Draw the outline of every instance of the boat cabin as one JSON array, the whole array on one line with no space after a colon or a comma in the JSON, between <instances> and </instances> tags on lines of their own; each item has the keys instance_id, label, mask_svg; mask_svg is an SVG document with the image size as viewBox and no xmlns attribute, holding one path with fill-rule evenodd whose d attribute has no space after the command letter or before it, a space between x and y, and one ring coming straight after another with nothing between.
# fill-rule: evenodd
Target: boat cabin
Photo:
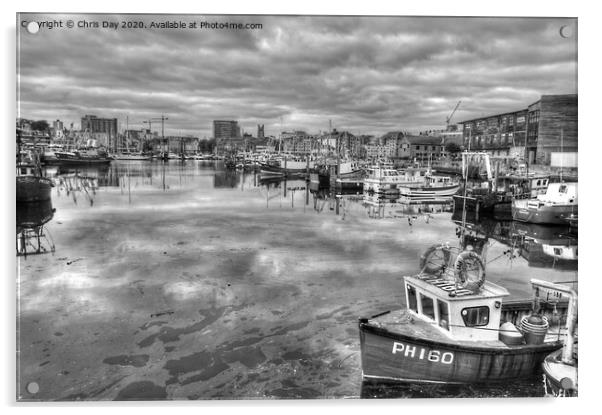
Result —
<instances>
[{"instance_id":1,"label":"boat cabin","mask_svg":"<svg viewBox=\"0 0 602 415\"><path fill-rule=\"evenodd\" d=\"M393 169L389 169L377 167L373 167L369 169L368 170L368 178L377 179L379 179L398 178L400 175L398 171Z\"/></svg>"},{"instance_id":2,"label":"boat cabin","mask_svg":"<svg viewBox=\"0 0 602 415\"><path fill-rule=\"evenodd\" d=\"M33 176L37 175L37 171L38 169L35 165L31 164L17 164L17 176Z\"/></svg>"},{"instance_id":3,"label":"boat cabin","mask_svg":"<svg viewBox=\"0 0 602 415\"><path fill-rule=\"evenodd\" d=\"M451 177L445 176L430 175L426 177L426 185L432 187L442 187L454 185L453 184Z\"/></svg>"},{"instance_id":4,"label":"boat cabin","mask_svg":"<svg viewBox=\"0 0 602 415\"><path fill-rule=\"evenodd\" d=\"M544 195L538 195L537 198L538 201L548 204L571 204L577 205L577 183L550 183Z\"/></svg>"},{"instance_id":5,"label":"boat cabin","mask_svg":"<svg viewBox=\"0 0 602 415\"><path fill-rule=\"evenodd\" d=\"M509 176L498 177L496 184L496 188L498 192L507 193L516 197L530 197L534 198L545 193L549 184L549 176L537 175L507 175Z\"/></svg>"},{"instance_id":6,"label":"boat cabin","mask_svg":"<svg viewBox=\"0 0 602 415\"><path fill-rule=\"evenodd\" d=\"M430 274L424 273L414 276L405 276L404 281L407 309L413 316L437 326L444 334L456 340L481 341L498 340L498 334L501 318L502 299L510 294L502 287L487 281L483 285L478 292L464 289L457 289L455 281Z\"/></svg>"}]
</instances>

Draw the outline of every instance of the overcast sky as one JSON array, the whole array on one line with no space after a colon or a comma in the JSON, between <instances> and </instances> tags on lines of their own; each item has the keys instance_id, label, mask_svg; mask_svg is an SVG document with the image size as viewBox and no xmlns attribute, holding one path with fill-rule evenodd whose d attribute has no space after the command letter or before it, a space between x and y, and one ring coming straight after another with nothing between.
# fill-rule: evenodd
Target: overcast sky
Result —
<instances>
[{"instance_id":1,"label":"overcast sky","mask_svg":"<svg viewBox=\"0 0 602 415\"><path fill-rule=\"evenodd\" d=\"M147 26L154 21L262 23L259 30L159 29L42 28L35 36L19 27L20 99L19 116L32 119L61 120L78 128L83 114L118 118L123 129L128 115L131 128L142 128L142 121L163 115L169 118L165 125L166 134L191 134L201 137L212 137L212 119L236 119L245 131L256 135L256 124L265 124L266 135L277 135L282 130L301 129L311 133L327 130L331 119L334 128L358 134L380 134L395 130L417 131L444 128L446 119L458 101L462 101L453 121L524 108L544 94L577 93L577 24L575 19L549 18L433 18L419 17L243 16L21 15L20 20L66 20L95 22L142 21Z\"/></svg>"}]
</instances>

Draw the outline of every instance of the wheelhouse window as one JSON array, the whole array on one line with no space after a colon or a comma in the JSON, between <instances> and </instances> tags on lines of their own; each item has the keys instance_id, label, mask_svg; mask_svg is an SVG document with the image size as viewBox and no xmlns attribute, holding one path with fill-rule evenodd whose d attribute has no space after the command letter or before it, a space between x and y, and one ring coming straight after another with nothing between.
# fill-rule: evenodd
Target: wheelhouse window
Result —
<instances>
[{"instance_id":1,"label":"wheelhouse window","mask_svg":"<svg viewBox=\"0 0 602 415\"><path fill-rule=\"evenodd\" d=\"M406 285L407 294L408 308L413 311L418 312L417 303L416 291L415 287L411 286L410 284Z\"/></svg>"},{"instance_id":2,"label":"wheelhouse window","mask_svg":"<svg viewBox=\"0 0 602 415\"><path fill-rule=\"evenodd\" d=\"M420 298L422 309L422 314L434 320L435 320L435 317L434 302L432 298L424 295L420 293Z\"/></svg>"},{"instance_id":3,"label":"wheelhouse window","mask_svg":"<svg viewBox=\"0 0 602 415\"><path fill-rule=\"evenodd\" d=\"M489 306L481 306L479 307L471 307L462 309L461 313L465 326L469 327L482 326L486 326L489 322Z\"/></svg>"},{"instance_id":4,"label":"wheelhouse window","mask_svg":"<svg viewBox=\"0 0 602 415\"><path fill-rule=\"evenodd\" d=\"M438 299L437 303L439 326L444 328L449 331L449 307L447 303Z\"/></svg>"}]
</instances>

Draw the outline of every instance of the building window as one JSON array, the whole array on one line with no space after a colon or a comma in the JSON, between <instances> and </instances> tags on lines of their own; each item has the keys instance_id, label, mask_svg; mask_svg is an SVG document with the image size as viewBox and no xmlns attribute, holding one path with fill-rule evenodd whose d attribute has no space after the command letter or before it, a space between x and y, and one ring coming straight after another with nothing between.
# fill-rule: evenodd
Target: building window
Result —
<instances>
[{"instance_id":1,"label":"building window","mask_svg":"<svg viewBox=\"0 0 602 415\"><path fill-rule=\"evenodd\" d=\"M461 313L465 326L469 327L480 326L484 326L488 324L489 320L489 307L485 306L478 307L471 307L462 309Z\"/></svg>"}]
</instances>

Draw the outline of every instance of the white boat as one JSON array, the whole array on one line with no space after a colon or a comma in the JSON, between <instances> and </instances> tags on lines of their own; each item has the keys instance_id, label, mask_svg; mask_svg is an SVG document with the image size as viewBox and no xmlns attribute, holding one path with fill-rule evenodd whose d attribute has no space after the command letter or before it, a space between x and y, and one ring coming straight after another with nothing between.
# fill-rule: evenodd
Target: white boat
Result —
<instances>
[{"instance_id":1,"label":"white boat","mask_svg":"<svg viewBox=\"0 0 602 415\"><path fill-rule=\"evenodd\" d=\"M428 175L423 179L425 179L423 184L412 183L406 186L398 186L400 195L413 198L418 197L427 198L446 197L450 197L457 193L460 187L459 183L448 176L432 175Z\"/></svg>"},{"instance_id":2,"label":"white boat","mask_svg":"<svg viewBox=\"0 0 602 415\"><path fill-rule=\"evenodd\" d=\"M512 215L514 220L533 223L554 224L566 224L569 219L578 214L578 183L550 183L544 195L538 195L537 198L525 200L514 200L512 204Z\"/></svg>"},{"instance_id":3,"label":"white boat","mask_svg":"<svg viewBox=\"0 0 602 415\"><path fill-rule=\"evenodd\" d=\"M577 316L578 312L577 301L577 293L573 290L565 286L548 282L546 286L568 297L570 303L569 312L566 325L567 329L562 349L549 354L544 360L542 367L544 374L544 386L546 395L557 396L578 396L578 360L577 345L575 341L577 334Z\"/></svg>"},{"instance_id":4,"label":"white boat","mask_svg":"<svg viewBox=\"0 0 602 415\"><path fill-rule=\"evenodd\" d=\"M385 168L381 166L368 168L368 175L364 182L364 190L368 192L383 193L399 193L401 187L418 187L422 185L426 182L426 178L429 173L430 169L426 168L410 168L399 171L392 168Z\"/></svg>"}]
</instances>

